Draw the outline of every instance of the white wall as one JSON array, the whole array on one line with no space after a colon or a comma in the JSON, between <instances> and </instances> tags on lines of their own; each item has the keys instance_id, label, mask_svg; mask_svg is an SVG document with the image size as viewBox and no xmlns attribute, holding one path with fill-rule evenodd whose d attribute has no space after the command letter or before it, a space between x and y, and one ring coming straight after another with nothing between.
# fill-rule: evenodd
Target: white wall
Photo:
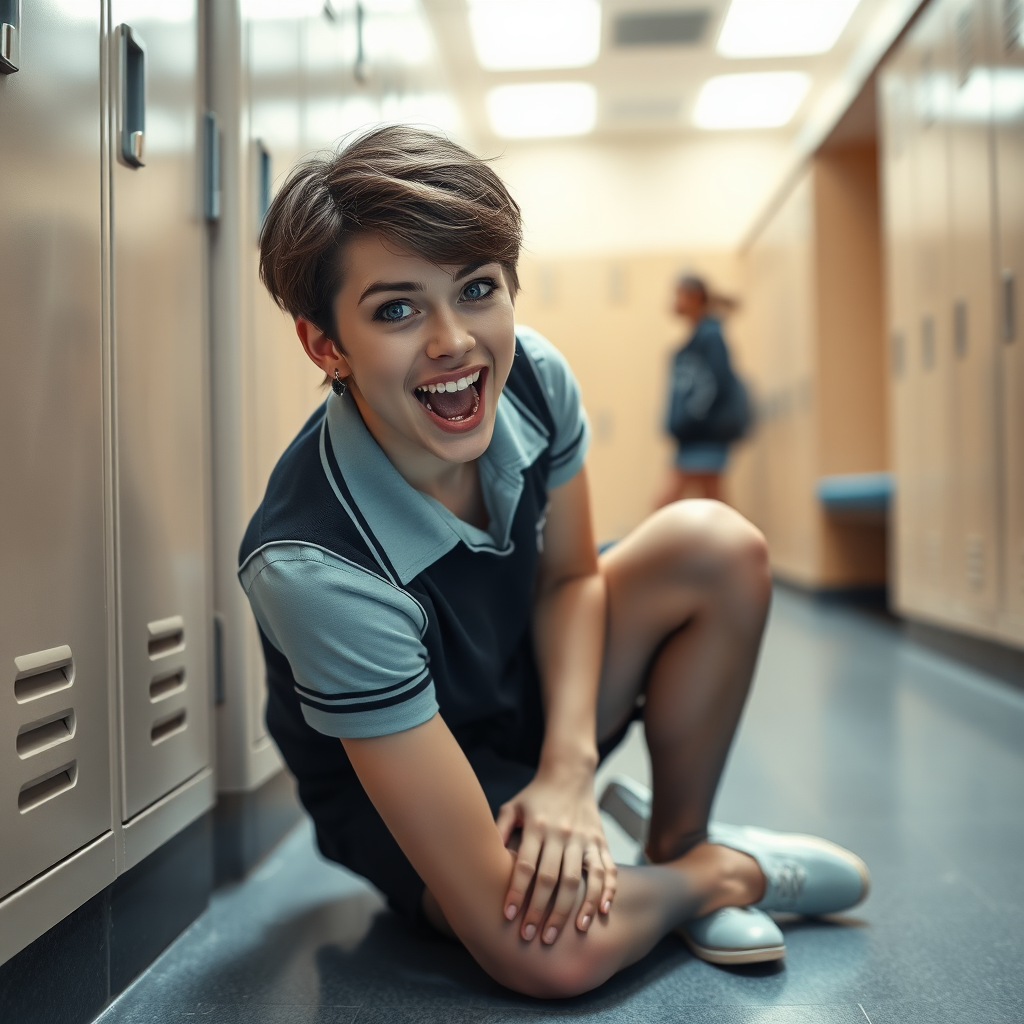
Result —
<instances>
[{"instance_id":1,"label":"white wall","mask_svg":"<svg viewBox=\"0 0 1024 1024\"><path fill-rule=\"evenodd\" d=\"M786 140L775 135L761 137L745 135L663 143L646 140L611 142L572 140L509 144L494 165L524 209L527 251L540 256L583 254L648 253L685 250L732 250L738 247L793 165L792 150Z\"/></svg>"}]
</instances>

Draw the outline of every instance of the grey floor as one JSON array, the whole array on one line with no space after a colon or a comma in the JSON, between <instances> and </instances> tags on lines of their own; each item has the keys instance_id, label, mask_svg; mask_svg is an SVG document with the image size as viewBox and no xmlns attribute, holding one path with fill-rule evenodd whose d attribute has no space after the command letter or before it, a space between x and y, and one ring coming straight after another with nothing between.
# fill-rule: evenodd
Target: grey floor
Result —
<instances>
[{"instance_id":1,"label":"grey floor","mask_svg":"<svg viewBox=\"0 0 1024 1024\"><path fill-rule=\"evenodd\" d=\"M182 1022L283 1024L401 1022L652 1021L877 1024L1024 1022L1024 695L905 641L892 623L778 592L755 690L723 786L715 815L724 820L818 833L850 846L867 860L875 877L872 896L852 914L831 921L784 921L788 952L784 965L725 970L695 960L675 937L666 938L647 958L588 996L561 1003L543 1003L514 995L491 982L459 946L416 932L385 910L378 895L354 877L318 858L305 825L294 831L245 883L221 890L200 919L99 1019L105 1024ZM627 771L644 782L647 769L641 734L632 734L605 770ZM612 838L625 858L632 854L620 833Z\"/></svg>"}]
</instances>

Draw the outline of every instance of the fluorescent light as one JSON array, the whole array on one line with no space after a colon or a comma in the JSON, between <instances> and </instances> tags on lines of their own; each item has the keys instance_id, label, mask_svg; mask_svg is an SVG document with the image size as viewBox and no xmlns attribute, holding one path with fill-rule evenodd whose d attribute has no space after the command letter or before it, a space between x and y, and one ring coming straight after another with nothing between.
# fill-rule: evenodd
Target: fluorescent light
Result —
<instances>
[{"instance_id":1,"label":"fluorescent light","mask_svg":"<svg viewBox=\"0 0 1024 1024\"><path fill-rule=\"evenodd\" d=\"M732 0L717 45L717 52L723 56L736 58L810 55L827 52L835 44L860 0Z\"/></svg>"},{"instance_id":2,"label":"fluorescent light","mask_svg":"<svg viewBox=\"0 0 1024 1024\"><path fill-rule=\"evenodd\" d=\"M802 72L787 71L724 75L712 78L703 86L697 100L694 113L694 123L699 127L709 129L738 129L779 127L790 121L807 92L810 84L809 76Z\"/></svg>"},{"instance_id":3,"label":"fluorescent light","mask_svg":"<svg viewBox=\"0 0 1024 1024\"><path fill-rule=\"evenodd\" d=\"M584 134L593 130L596 120L596 91L591 84L577 82L557 82L501 86L493 89L486 95L487 107L492 127L497 135L508 138L551 137Z\"/></svg>"},{"instance_id":4,"label":"fluorescent light","mask_svg":"<svg viewBox=\"0 0 1024 1024\"><path fill-rule=\"evenodd\" d=\"M599 0L468 0L470 24L474 46L480 65L490 71L547 69L583 67L594 63L600 51L601 9Z\"/></svg>"}]
</instances>

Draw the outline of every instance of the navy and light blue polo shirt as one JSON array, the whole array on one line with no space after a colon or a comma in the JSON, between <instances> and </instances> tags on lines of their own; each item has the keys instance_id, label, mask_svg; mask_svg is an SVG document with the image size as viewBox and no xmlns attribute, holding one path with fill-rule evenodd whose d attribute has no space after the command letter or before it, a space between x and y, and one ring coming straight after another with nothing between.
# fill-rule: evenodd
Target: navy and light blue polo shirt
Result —
<instances>
[{"instance_id":1,"label":"navy and light blue polo shirt","mask_svg":"<svg viewBox=\"0 0 1024 1024\"><path fill-rule=\"evenodd\" d=\"M268 727L302 786L304 774L324 785L331 774L352 772L336 739L385 735L414 727L439 712L462 743L488 724L518 721L526 704L536 706L537 678L530 633L536 573L550 491L575 475L583 463L589 434L576 382L563 357L547 340L527 328L518 328L514 365L497 405L493 438L479 461L480 480L490 522L486 531L466 523L403 479L368 432L351 396L330 396L305 425L273 470L264 500L249 524L241 549L239 577L258 622L268 668Z\"/></svg>"}]
</instances>

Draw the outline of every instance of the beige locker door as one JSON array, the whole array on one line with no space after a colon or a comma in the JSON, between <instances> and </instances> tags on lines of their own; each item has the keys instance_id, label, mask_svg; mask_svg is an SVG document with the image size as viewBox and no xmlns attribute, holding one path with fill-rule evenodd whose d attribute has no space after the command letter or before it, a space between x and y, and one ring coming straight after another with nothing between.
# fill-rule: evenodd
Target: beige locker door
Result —
<instances>
[{"instance_id":1,"label":"beige locker door","mask_svg":"<svg viewBox=\"0 0 1024 1024\"><path fill-rule=\"evenodd\" d=\"M888 61L879 77L880 159L882 174L883 231L886 296L886 320L890 349L890 458L896 480L895 502L891 518L891 591L895 608L910 612L920 600L921 574L917 537L919 470L915 457L918 421L915 408L917 377L910 365L917 318L914 288L914 206L912 52L903 48Z\"/></svg>"},{"instance_id":2,"label":"beige locker door","mask_svg":"<svg viewBox=\"0 0 1024 1024\"><path fill-rule=\"evenodd\" d=\"M916 470L911 482L916 520L914 536L920 588L913 612L932 618L946 618L951 606L951 573L946 552L954 502L948 455L951 447L950 398L951 327L948 312L950 227L949 222L948 168L949 48L945 31L946 5L940 1L929 6L906 41L913 69L913 120L912 124L914 312L907 367L917 427L912 457Z\"/></svg>"},{"instance_id":3,"label":"beige locker door","mask_svg":"<svg viewBox=\"0 0 1024 1024\"><path fill-rule=\"evenodd\" d=\"M116 389L119 611L120 617L124 817L128 820L209 764L211 614L209 604L207 351L203 305L205 261L198 149L201 78L198 65L198 12L195 0L168 0L147 6L113 0L111 41L113 334ZM141 166L132 165L132 130L143 128ZM132 120L144 109L144 122Z\"/></svg>"},{"instance_id":4,"label":"beige locker door","mask_svg":"<svg viewBox=\"0 0 1024 1024\"><path fill-rule=\"evenodd\" d=\"M0 74L0 251L4 256L0 281L0 639L0 899L112 827L104 508L105 494L101 312L100 5L77 5L72 13L56 4L25 3L12 69Z\"/></svg>"},{"instance_id":5,"label":"beige locker door","mask_svg":"<svg viewBox=\"0 0 1024 1024\"><path fill-rule=\"evenodd\" d=\"M952 612L956 621L971 627L987 629L994 627L1000 590L1000 557L998 476L999 446L997 438L998 413L994 307L991 167L990 156L991 114L991 73L985 62L986 12L983 0L950 0L947 26L953 57L949 120L951 252L949 304L943 314L950 324L952 401L950 409L953 427L952 468L957 507L954 529L947 539L954 597Z\"/></svg>"},{"instance_id":6,"label":"beige locker door","mask_svg":"<svg viewBox=\"0 0 1024 1024\"><path fill-rule=\"evenodd\" d=\"M1024 296L1024 98L1024 5L1006 0L990 0L990 42L993 59L993 101L995 128L995 163L997 230L997 364L1002 390L1002 425L1001 450L1004 554L1003 590L999 628L1002 637L1018 645L1024 645L1024 325L1020 309Z\"/></svg>"}]
</instances>

